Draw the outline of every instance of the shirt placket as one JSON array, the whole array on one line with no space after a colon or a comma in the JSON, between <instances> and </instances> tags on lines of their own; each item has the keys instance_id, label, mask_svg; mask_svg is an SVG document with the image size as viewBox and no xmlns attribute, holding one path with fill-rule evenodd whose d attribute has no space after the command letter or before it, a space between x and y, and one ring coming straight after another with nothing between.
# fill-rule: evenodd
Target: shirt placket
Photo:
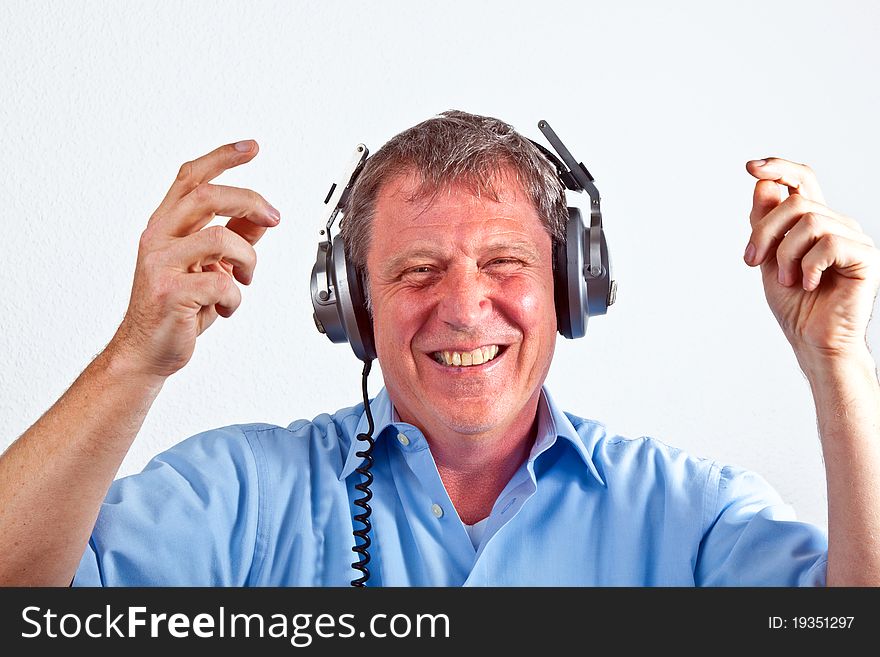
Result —
<instances>
[{"instance_id":1,"label":"shirt placket","mask_svg":"<svg viewBox=\"0 0 880 657\"><path fill-rule=\"evenodd\" d=\"M479 547L473 566L464 586L483 586L491 584L486 578L486 574L490 569L486 568L487 564L496 564L503 559L503 551L505 550L504 527L513 521L526 503L534 494L537 488L532 467L532 462L528 461L521 466L505 487L493 506L486 531Z\"/></svg>"},{"instance_id":2,"label":"shirt placket","mask_svg":"<svg viewBox=\"0 0 880 657\"><path fill-rule=\"evenodd\" d=\"M411 525L418 523L413 528L415 537L419 544L420 556L429 580L423 585L450 586L460 586L471 572L475 557L475 550L443 484L424 436L414 427L404 424L396 425L397 458L392 457L391 465L403 510Z\"/></svg>"}]
</instances>

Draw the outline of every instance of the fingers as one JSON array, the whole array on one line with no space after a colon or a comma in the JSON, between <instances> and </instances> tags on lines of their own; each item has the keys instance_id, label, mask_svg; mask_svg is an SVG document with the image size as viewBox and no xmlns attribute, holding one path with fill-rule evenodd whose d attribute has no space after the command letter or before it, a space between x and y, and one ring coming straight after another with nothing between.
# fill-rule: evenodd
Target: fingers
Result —
<instances>
[{"instance_id":1,"label":"fingers","mask_svg":"<svg viewBox=\"0 0 880 657\"><path fill-rule=\"evenodd\" d=\"M211 265L218 264L224 271L229 272L242 284L249 285L252 281L257 259L254 247L238 234L223 226L212 226L176 241L169 249L169 264L182 271L202 271Z\"/></svg>"},{"instance_id":2,"label":"fingers","mask_svg":"<svg viewBox=\"0 0 880 657\"><path fill-rule=\"evenodd\" d=\"M754 266L764 263L767 258L772 257L774 251L789 231L804 217L811 214L824 216L856 232L861 232L861 228L857 222L801 195L791 195L760 219L752 221L752 231L744 258L747 264ZM759 186L764 181L759 181Z\"/></svg>"},{"instance_id":3,"label":"fingers","mask_svg":"<svg viewBox=\"0 0 880 657\"><path fill-rule=\"evenodd\" d=\"M790 194L799 193L808 199L824 205L825 200L814 173L809 166L778 158L767 158L767 159L749 161L746 166L749 173L760 180L773 181L779 184L787 186Z\"/></svg>"},{"instance_id":4,"label":"fingers","mask_svg":"<svg viewBox=\"0 0 880 657\"><path fill-rule=\"evenodd\" d=\"M181 166L177 176L159 207L160 211L167 209L193 190L201 183L208 182L220 175L224 171L252 160L260 150L258 144L252 140L246 140L222 146L199 158L185 163Z\"/></svg>"},{"instance_id":5,"label":"fingers","mask_svg":"<svg viewBox=\"0 0 880 657\"><path fill-rule=\"evenodd\" d=\"M154 221L156 228L169 235L176 236L190 235L207 225L216 215L246 219L253 224L263 227L274 227L280 222L280 213L260 195L252 190L205 183L201 183L164 214L158 215Z\"/></svg>"},{"instance_id":6,"label":"fingers","mask_svg":"<svg viewBox=\"0 0 880 657\"><path fill-rule=\"evenodd\" d=\"M246 219L236 217L232 217L226 224L226 228L241 236L245 240L252 245L256 244L265 233L267 229L257 225Z\"/></svg>"},{"instance_id":7,"label":"fingers","mask_svg":"<svg viewBox=\"0 0 880 657\"><path fill-rule=\"evenodd\" d=\"M251 284L256 263L254 247L267 228L279 224L281 214L253 190L210 184L212 180L227 169L250 161L259 152L256 142L249 140L223 146L182 166L176 179L141 235L129 307L115 339L137 367L143 371L167 377L186 365L192 355L196 338L220 316L229 317L241 304L241 292L236 282ZM231 218L227 225L206 227L217 214Z\"/></svg>"},{"instance_id":8,"label":"fingers","mask_svg":"<svg viewBox=\"0 0 880 657\"><path fill-rule=\"evenodd\" d=\"M823 272L832 267L842 276L853 279L867 279L870 267L876 265L877 251L870 245L831 234L827 234L817 241L813 247L802 257L801 266L803 274L803 288L807 291L813 291L818 287Z\"/></svg>"},{"instance_id":9,"label":"fingers","mask_svg":"<svg viewBox=\"0 0 880 657\"><path fill-rule=\"evenodd\" d=\"M822 272L829 268L864 268L865 257L873 252L874 243L862 230L858 222L827 207L815 176L809 167L777 158L747 162L747 168L752 175L759 179L755 187L750 218L752 233L743 259L751 266L767 264L776 258L778 283L788 286L800 283L808 292L817 288L822 277ZM784 200L779 184L788 186L790 195Z\"/></svg>"},{"instance_id":10,"label":"fingers","mask_svg":"<svg viewBox=\"0 0 880 657\"><path fill-rule=\"evenodd\" d=\"M823 249L827 246L829 239L833 237L869 247L873 247L873 242L868 236L845 225L833 218L813 213L806 213L787 234L775 252L778 266L778 279L780 283L787 286L802 280L804 290L812 290L817 286L822 272L827 266L818 271L813 267L807 267L807 257L817 245L824 244Z\"/></svg>"},{"instance_id":11,"label":"fingers","mask_svg":"<svg viewBox=\"0 0 880 657\"><path fill-rule=\"evenodd\" d=\"M750 214L750 222L753 226L763 218L783 201L781 187L774 181L764 180L760 180L756 183L753 195L753 202Z\"/></svg>"},{"instance_id":12,"label":"fingers","mask_svg":"<svg viewBox=\"0 0 880 657\"><path fill-rule=\"evenodd\" d=\"M209 271L209 272L190 273L181 275L179 279L179 284L186 297L202 308L214 307L218 315L225 317L231 316L240 305L242 298L239 288L228 274L224 272ZM202 330L208 327L203 325Z\"/></svg>"}]
</instances>

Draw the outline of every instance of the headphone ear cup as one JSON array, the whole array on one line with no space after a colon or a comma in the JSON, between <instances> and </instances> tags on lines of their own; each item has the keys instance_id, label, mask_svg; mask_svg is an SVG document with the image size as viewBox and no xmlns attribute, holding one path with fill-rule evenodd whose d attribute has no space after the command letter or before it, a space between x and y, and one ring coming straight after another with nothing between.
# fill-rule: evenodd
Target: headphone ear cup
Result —
<instances>
[{"instance_id":1,"label":"headphone ear cup","mask_svg":"<svg viewBox=\"0 0 880 657\"><path fill-rule=\"evenodd\" d=\"M566 240L553 240L553 271L555 308L557 323L557 331L566 338L571 338L571 327L568 308L567 263Z\"/></svg>"},{"instance_id":2,"label":"headphone ear cup","mask_svg":"<svg viewBox=\"0 0 880 657\"><path fill-rule=\"evenodd\" d=\"M615 284L612 278L612 272L610 256L604 231L601 227L591 228L587 236L587 243L585 249L592 248L594 239L598 242L598 250L601 267L601 276L587 278L587 312L589 316L606 315L609 305L613 304L616 293Z\"/></svg>"},{"instance_id":3,"label":"headphone ear cup","mask_svg":"<svg viewBox=\"0 0 880 657\"><path fill-rule=\"evenodd\" d=\"M337 309L347 339L357 357L364 362L376 359L372 319L366 304L366 295L363 281L355 266L349 261L342 236L338 235L333 239L332 256L332 269L337 298Z\"/></svg>"},{"instance_id":4,"label":"headphone ear cup","mask_svg":"<svg viewBox=\"0 0 880 657\"><path fill-rule=\"evenodd\" d=\"M565 232L565 240L554 245L554 291L558 332L568 339L576 339L585 335L588 316L587 295L587 288L584 276L585 248L585 230L579 209L575 207L568 207L568 219Z\"/></svg>"}]
</instances>

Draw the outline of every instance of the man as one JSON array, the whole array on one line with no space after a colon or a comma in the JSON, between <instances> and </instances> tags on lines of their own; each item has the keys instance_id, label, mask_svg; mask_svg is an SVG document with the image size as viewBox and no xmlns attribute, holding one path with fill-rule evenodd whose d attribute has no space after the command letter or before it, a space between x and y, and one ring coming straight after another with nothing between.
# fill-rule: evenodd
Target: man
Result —
<instances>
[{"instance_id":1,"label":"man","mask_svg":"<svg viewBox=\"0 0 880 657\"><path fill-rule=\"evenodd\" d=\"M746 263L762 268L766 297L812 386L827 472L830 535L792 519L776 493L755 474L691 457L650 439L628 440L608 433L601 424L561 412L543 386L556 340L551 252L565 212L564 194L552 166L532 145L499 120L451 111L401 133L370 159L352 191L343 232L369 292L377 352L387 387L371 403L376 438L372 508L371 585L875 585L880 583L880 390L864 335L880 279L878 252L856 223L827 207L810 169L778 158L747 163L756 183ZM1 580L7 584L168 585L346 585L355 573L351 570L359 443L354 437L368 425L362 405L284 427L245 424L202 433L158 456L141 474L110 483L165 379L189 361L197 336L219 316L231 316L241 301L235 282L250 283L255 263L253 244L280 219L277 211L253 191L210 185L210 179L256 156L257 144L247 141L221 148L184 166L142 235L129 309L114 338L59 401L7 451L0 462ZM233 217L226 227L203 228L215 214ZM782 200L779 184L792 192Z\"/></svg>"}]
</instances>

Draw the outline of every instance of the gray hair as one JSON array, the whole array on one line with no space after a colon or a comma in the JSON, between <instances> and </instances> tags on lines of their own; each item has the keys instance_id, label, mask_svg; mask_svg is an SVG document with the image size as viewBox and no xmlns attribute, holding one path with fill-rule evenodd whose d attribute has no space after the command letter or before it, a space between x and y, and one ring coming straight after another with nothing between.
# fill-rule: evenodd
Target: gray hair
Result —
<instances>
[{"instance_id":1,"label":"gray hair","mask_svg":"<svg viewBox=\"0 0 880 657\"><path fill-rule=\"evenodd\" d=\"M427 199L454 185L463 185L475 195L500 201L497 186L501 170L511 171L531 201L553 242L563 241L567 214L564 190L554 165L527 139L515 131L509 124L494 118L450 110L407 129L391 139L367 160L350 193L341 226L341 234L350 260L365 280L368 306L370 301L366 264L377 197L384 182L400 174L413 172L421 176L421 182L411 200Z\"/></svg>"}]
</instances>

